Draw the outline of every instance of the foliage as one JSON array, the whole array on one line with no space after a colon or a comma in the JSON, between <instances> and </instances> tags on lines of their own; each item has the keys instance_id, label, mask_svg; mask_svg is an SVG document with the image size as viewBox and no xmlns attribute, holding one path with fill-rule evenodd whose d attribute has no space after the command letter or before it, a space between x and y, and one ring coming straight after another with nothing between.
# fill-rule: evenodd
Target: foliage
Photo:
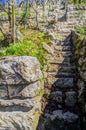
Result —
<instances>
[{"instance_id":1,"label":"foliage","mask_svg":"<svg viewBox=\"0 0 86 130\"><path fill-rule=\"evenodd\" d=\"M77 33L81 34L85 34L86 36L86 27L81 27L83 28L78 28L74 29L78 32Z\"/></svg>"},{"instance_id":2,"label":"foliage","mask_svg":"<svg viewBox=\"0 0 86 130\"><path fill-rule=\"evenodd\" d=\"M20 11L22 12L15 12L15 16L18 16L19 17L24 15L25 13L25 11ZM8 16L6 12L2 12L4 13L0 13L0 17L7 17ZM28 16L30 16L34 13L30 11L29 11L27 12Z\"/></svg>"},{"instance_id":3,"label":"foliage","mask_svg":"<svg viewBox=\"0 0 86 130\"><path fill-rule=\"evenodd\" d=\"M44 50L42 46L42 42L44 42L48 43L50 40L51 39L47 36L45 36L45 34L36 30L30 29L26 30L26 32L24 31L23 33L23 29L21 30L23 34L24 36L25 34L23 42L19 43L21 42L17 42L16 44L11 44L7 47L3 48L0 49L0 56L23 56L27 55L29 56L33 56L37 57L40 62L43 68L44 63L45 65L46 58L45 60L46 55L46 51Z\"/></svg>"},{"instance_id":4,"label":"foliage","mask_svg":"<svg viewBox=\"0 0 86 130\"><path fill-rule=\"evenodd\" d=\"M82 6L85 5L85 0L68 0L72 3L75 3L77 7L78 6Z\"/></svg>"},{"instance_id":5,"label":"foliage","mask_svg":"<svg viewBox=\"0 0 86 130\"><path fill-rule=\"evenodd\" d=\"M14 15L19 16L19 15L22 16L27 12L24 11L19 12L21 13L17 13ZM27 13L29 17L30 16L34 13L33 12L29 11L28 11Z\"/></svg>"}]
</instances>

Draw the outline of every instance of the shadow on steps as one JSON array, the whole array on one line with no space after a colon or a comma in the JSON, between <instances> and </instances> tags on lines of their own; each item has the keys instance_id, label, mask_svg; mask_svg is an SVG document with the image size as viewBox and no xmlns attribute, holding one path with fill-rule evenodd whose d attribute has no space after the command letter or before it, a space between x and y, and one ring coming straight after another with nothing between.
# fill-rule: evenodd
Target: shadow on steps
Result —
<instances>
[{"instance_id":1,"label":"shadow on steps","mask_svg":"<svg viewBox=\"0 0 86 130\"><path fill-rule=\"evenodd\" d=\"M64 56L64 60L60 61L60 63L57 62L56 59L52 61L51 65L53 66L55 65L60 66L58 67L61 68L54 71L58 71L53 74L48 74L48 83L45 83L45 93L42 98L41 105L42 113L39 119L38 125L36 130L85 130L84 128L82 112L81 108L82 108L78 102L78 91L77 82L78 76L76 68L76 61L74 57L74 48L72 44L71 33L65 40L61 42L57 42L57 45L55 46L60 46L62 42L62 46L66 47L67 46L71 46L71 52L70 50L71 55L68 55L68 50L65 51L65 55L64 52L62 55L62 51L58 51L55 53L60 53L63 58ZM49 72L51 72L47 70L47 74ZM57 58L58 60L58 55ZM68 70L66 69L69 68ZM69 57L69 61L68 59ZM86 123L86 120L85 121Z\"/></svg>"}]
</instances>

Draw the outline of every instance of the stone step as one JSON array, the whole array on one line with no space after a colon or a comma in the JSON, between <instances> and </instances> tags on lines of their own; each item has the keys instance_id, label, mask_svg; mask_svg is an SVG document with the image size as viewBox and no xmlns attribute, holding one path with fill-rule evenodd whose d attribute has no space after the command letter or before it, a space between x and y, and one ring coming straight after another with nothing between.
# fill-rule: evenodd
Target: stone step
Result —
<instances>
[{"instance_id":1,"label":"stone step","mask_svg":"<svg viewBox=\"0 0 86 130\"><path fill-rule=\"evenodd\" d=\"M67 16L69 17L67 18L76 18L74 17L79 18L79 15L77 14L71 14Z\"/></svg>"},{"instance_id":2,"label":"stone step","mask_svg":"<svg viewBox=\"0 0 86 130\"><path fill-rule=\"evenodd\" d=\"M54 49L55 47L55 50L60 51L73 51L75 49L73 47L69 45L68 46L62 45L64 46L59 45L55 45Z\"/></svg>"},{"instance_id":3,"label":"stone step","mask_svg":"<svg viewBox=\"0 0 86 130\"><path fill-rule=\"evenodd\" d=\"M65 33L70 33L70 28L59 28L58 31Z\"/></svg>"},{"instance_id":4,"label":"stone step","mask_svg":"<svg viewBox=\"0 0 86 130\"><path fill-rule=\"evenodd\" d=\"M79 23L79 20L78 22L79 18L77 21L71 21L73 20L69 18L68 23L68 25L72 25L70 24L74 25L75 23Z\"/></svg>"},{"instance_id":5,"label":"stone step","mask_svg":"<svg viewBox=\"0 0 86 130\"><path fill-rule=\"evenodd\" d=\"M72 30L74 26L74 24L69 24L65 25L65 28L69 28L69 30Z\"/></svg>"},{"instance_id":6,"label":"stone step","mask_svg":"<svg viewBox=\"0 0 86 130\"><path fill-rule=\"evenodd\" d=\"M60 104L62 104L63 100L63 92L61 91L54 91L56 92L51 92L49 96L49 100L55 101Z\"/></svg>"},{"instance_id":7,"label":"stone step","mask_svg":"<svg viewBox=\"0 0 86 130\"><path fill-rule=\"evenodd\" d=\"M47 59L49 63L59 64L62 65L60 64L64 65L62 64L66 65L69 65L71 60L69 59L71 58L66 58L66 59L63 57L58 57L60 56L56 57L57 56L53 57L55 56L51 57L51 60L48 56L48 59Z\"/></svg>"},{"instance_id":8,"label":"stone step","mask_svg":"<svg viewBox=\"0 0 86 130\"><path fill-rule=\"evenodd\" d=\"M70 28L70 32L66 33L62 32L63 31L58 31L57 35L58 37L61 32L61 35L60 36L66 39L70 34L71 30Z\"/></svg>"},{"instance_id":9,"label":"stone step","mask_svg":"<svg viewBox=\"0 0 86 130\"><path fill-rule=\"evenodd\" d=\"M77 102L78 96L77 92L75 91L67 91L69 92L65 92L65 106L68 107L73 107L74 108ZM71 102L71 103L70 104L70 102Z\"/></svg>"},{"instance_id":10,"label":"stone step","mask_svg":"<svg viewBox=\"0 0 86 130\"><path fill-rule=\"evenodd\" d=\"M62 26L65 28L66 30L67 28L64 27L70 27L68 29L74 25L72 23L74 22L72 21L68 21L64 23L59 22L55 25L59 28L61 27L62 29ZM57 26L59 25L63 25L61 26Z\"/></svg>"},{"instance_id":11,"label":"stone step","mask_svg":"<svg viewBox=\"0 0 86 130\"><path fill-rule=\"evenodd\" d=\"M57 64L61 66L68 66L66 67L73 65L74 66L76 64L72 63L71 64L71 59L69 58L68 57L64 59L63 57L62 59L58 57L59 58L54 57L56 58L52 57L51 59L48 59L48 63L53 64Z\"/></svg>"},{"instance_id":12,"label":"stone step","mask_svg":"<svg viewBox=\"0 0 86 130\"><path fill-rule=\"evenodd\" d=\"M65 41L57 41L56 43L57 47L58 45L63 46L70 46L71 44L70 39L66 39Z\"/></svg>"},{"instance_id":13,"label":"stone step","mask_svg":"<svg viewBox=\"0 0 86 130\"><path fill-rule=\"evenodd\" d=\"M51 99L52 103L54 101L61 105L62 106L63 101L66 108L67 107L74 107L75 106L77 102L78 96L76 91L68 91L64 92L59 90L57 91L51 92L48 98L49 98L50 101ZM70 102L71 102L71 103L70 104Z\"/></svg>"},{"instance_id":14,"label":"stone step","mask_svg":"<svg viewBox=\"0 0 86 130\"><path fill-rule=\"evenodd\" d=\"M73 30L74 24L75 23L70 23L72 24L68 23L66 26L65 24L65 28L69 28L71 32L72 28Z\"/></svg>"},{"instance_id":15,"label":"stone step","mask_svg":"<svg viewBox=\"0 0 86 130\"><path fill-rule=\"evenodd\" d=\"M71 11L76 11L80 10L81 11L86 10L86 6L85 5L83 6L77 6L79 5L75 6L70 6L72 5L69 6L68 4L68 10Z\"/></svg>"},{"instance_id":16,"label":"stone step","mask_svg":"<svg viewBox=\"0 0 86 130\"><path fill-rule=\"evenodd\" d=\"M68 18L76 19L75 18L79 20L80 18L80 16L76 15L72 14L74 15L68 15Z\"/></svg>"},{"instance_id":17,"label":"stone step","mask_svg":"<svg viewBox=\"0 0 86 130\"><path fill-rule=\"evenodd\" d=\"M58 30L57 33L58 37L61 33L61 36L66 37L68 37L71 33L71 29L67 32L62 31L64 30Z\"/></svg>"},{"instance_id":18,"label":"stone step","mask_svg":"<svg viewBox=\"0 0 86 130\"><path fill-rule=\"evenodd\" d=\"M59 22L55 25L59 28L56 29L61 29L66 31L67 33L69 29L70 28L66 28L64 27L68 26L68 21L65 22L67 23L62 22L62 23L58 21ZM71 27L71 26L70 25L70 27Z\"/></svg>"},{"instance_id":19,"label":"stone step","mask_svg":"<svg viewBox=\"0 0 86 130\"><path fill-rule=\"evenodd\" d=\"M45 86L49 86L49 84L51 88L52 84L55 88L64 90L64 89L68 88L67 89L75 88L76 90L76 85L73 85L76 83L76 79L74 78L68 78L70 77L66 78L68 77L62 78L51 77L47 78L47 83L46 81Z\"/></svg>"},{"instance_id":20,"label":"stone step","mask_svg":"<svg viewBox=\"0 0 86 130\"><path fill-rule=\"evenodd\" d=\"M58 70L60 71L54 72L47 72L47 77L49 78L50 77L63 78L63 77L65 78L68 77L66 78L71 77L75 77L77 75L75 73L71 72L65 72Z\"/></svg>"},{"instance_id":21,"label":"stone step","mask_svg":"<svg viewBox=\"0 0 86 130\"><path fill-rule=\"evenodd\" d=\"M67 64L70 64L73 55L72 55L73 54L68 51L67 53L61 52L60 50L59 52L55 51L55 53L53 54L53 56L51 56L50 54L48 54L47 59L49 63L60 63L60 64L66 64L67 65ZM69 53L68 53L69 52Z\"/></svg>"},{"instance_id":22,"label":"stone step","mask_svg":"<svg viewBox=\"0 0 86 130\"><path fill-rule=\"evenodd\" d=\"M62 35L64 36L60 35L58 35L55 37L55 41L65 41L68 35Z\"/></svg>"},{"instance_id":23,"label":"stone step","mask_svg":"<svg viewBox=\"0 0 86 130\"><path fill-rule=\"evenodd\" d=\"M75 130L76 129L81 130L77 128L80 128L79 116L78 115L73 113L69 111L59 110L60 109L53 111L52 114L45 114L45 116L49 121L49 118L52 122L52 125L50 125L51 127L48 126L49 130L54 130L50 128L53 126L53 128L57 128L55 126L55 121L57 121L57 125L56 125L58 130L60 130L61 127L62 129L63 130L64 130L64 127L68 128L66 129L69 130L69 128L73 127L72 128L71 130L74 129ZM69 127L64 126L65 122L69 125L67 126L71 126ZM75 124L77 125L74 125Z\"/></svg>"},{"instance_id":24,"label":"stone step","mask_svg":"<svg viewBox=\"0 0 86 130\"><path fill-rule=\"evenodd\" d=\"M71 73L75 72L75 66L70 65L72 66L67 66L61 65L61 66L58 64L52 64L48 65L47 73L48 72L54 72L58 71L65 72L73 72Z\"/></svg>"},{"instance_id":25,"label":"stone step","mask_svg":"<svg viewBox=\"0 0 86 130\"><path fill-rule=\"evenodd\" d=\"M56 51L58 50L54 51L54 55L52 56L56 56L58 58L68 58L74 55L72 53L71 51Z\"/></svg>"},{"instance_id":26,"label":"stone step","mask_svg":"<svg viewBox=\"0 0 86 130\"><path fill-rule=\"evenodd\" d=\"M71 11L70 13L70 11L66 13L69 15L74 15L72 14L76 15L79 15L79 12L75 11ZM80 11L80 13L81 13L81 12Z\"/></svg>"}]
</instances>

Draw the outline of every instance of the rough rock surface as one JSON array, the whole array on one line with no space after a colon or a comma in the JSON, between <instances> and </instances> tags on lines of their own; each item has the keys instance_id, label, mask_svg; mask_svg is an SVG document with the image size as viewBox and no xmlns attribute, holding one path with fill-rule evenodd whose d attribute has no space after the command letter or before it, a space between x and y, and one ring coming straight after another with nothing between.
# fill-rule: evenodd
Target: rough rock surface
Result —
<instances>
[{"instance_id":1,"label":"rough rock surface","mask_svg":"<svg viewBox=\"0 0 86 130\"><path fill-rule=\"evenodd\" d=\"M82 112L84 113L85 112L86 114L86 106L85 108L86 102L86 37L82 38L81 39L79 34L78 34L74 31L73 30L72 35L73 43L75 47L75 56L74 56L76 60L77 67L78 75L79 76L77 84L78 88L79 95L78 96L80 105L81 104L83 105L80 107L83 107ZM77 39L79 39L78 41L77 43Z\"/></svg>"},{"instance_id":2,"label":"rough rock surface","mask_svg":"<svg viewBox=\"0 0 86 130\"><path fill-rule=\"evenodd\" d=\"M71 4L67 4L67 13L64 8L61 4L56 4L56 6L52 6L52 10L49 10L47 25L43 27L43 26L40 27L42 31L49 35L53 43L53 45L48 44L48 46L45 45L47 44L43 44L43 46L47 51L48 52L47 57L46 57L49 64L48 65L45 70L46 70L45 75L46 76L45 87L46 95L44 95L42 103L43 108L43 113L44 113L40 118L39 124L37 130L74 130L79 129L77 130L83 129L81 125L84 119L82 119L80 111L82 105L79 104L78 99L79 95L82 93L78 92L77 81L80 76L82 80L82 82L79 84L83 84L83 88L81 89L82 91L85 89L84 93L85 92L86 92L86 64L86 59L83 54L86 54L86 47L85 41L81 43L76 43L76 42L75 38L71 36L72 29L73 31L75 27L82 27L83 25L86 26L86 17L82 17L82 21L79 14L79 11L82 12L82 15L85 14L86 10L83 9L83 11L79 8L77 11L77 7ZM78 62L76 63L75 54L73 53L76 53L77 58L79 58ZM85 47L80 49L81 48L79 47L84 45ZM74 40L75 44L71 42ZM77 64L79 62L78 68L77 68ZM81 83L83 82L84 79L85 83ZM75 51L75 46L77 46ZM76 38L79 36L75 36ZM77 69L79 70L78 72Z\"/></svg>"},{"instance_id":3,"label":"rough rock surface","mask_svg":"<svg viewBox=\"0 0 86 130\"><path fill-rule=\"evenodd\" d=\"M38 120L41 110L41 106L40 101L41 97L40 92L43 88L42 79L43 78L42 73L40 69L40 64L36 58L34 57L24 56L20 56L18 57L7 57L0 59L0 130L35 130L37 125Z\"/></svg>"},{"instance_id":4,"label":"rough rock surface","mask_svg":"<svg viewBox=\"0 0 86 130\"><path fill-rule=\"evenodd\" d=\"M41 72L39 68L40 68L40 66L36 58L25 56L27 57L18 57L10 58L3 60L0 61L0 84L2 85L6 84L4 85L8 84L11 85L28 84L32 83L38 80L40 76L41 77L42 76Z\"/></svg>"}]
</instances>

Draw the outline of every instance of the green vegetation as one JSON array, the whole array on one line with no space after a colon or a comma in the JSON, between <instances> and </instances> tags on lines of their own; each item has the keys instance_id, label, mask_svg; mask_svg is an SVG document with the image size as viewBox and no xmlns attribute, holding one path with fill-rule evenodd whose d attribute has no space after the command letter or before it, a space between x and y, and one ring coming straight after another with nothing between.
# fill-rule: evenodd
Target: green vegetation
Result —
<instances>
[{"instance_id":1,"label":"green vegetation","mask_svg":"<svg viewBox=\"0 0 86 130\"><path fill-rule=\"evenodd\" d=\"M75 3L76 6L85 6L85 2L86 4L85 0L68 0L72 3Z\"/></svg>"},{"instance_id":2,"label":"green vegetation","mask_svg":"<svg viewBox=\"0 0 86 130\"><path fill-rule=\"evenodd\" d=\"M19 16L17 17L23 16L26 12L25 11L21 11L19 12L15 12L15 16ZM0 17L4 16L3 17L9 16L8 15L8 14L4 12L2 13L0 13ZM30 16L34 13L33 12L29 11L28 11L27 13L29 17Z\"/></svg>"},{"instance_id":3,"label":"green vegetation","mask_svg":"<svg viewBox=\"0 0 86 130\"><path fill-rule=\"evenodd\" d=\"M81 34L82 35L86 35L86 27L81 27L83 28L77 28L75 29L77 33Z\"/></svg>"},{"instance_id":4,"label":"green vegetation","mask_svg":"<svg viewBox=\"0 0 86 130\"><path fill-rule=\"evenodd\" d=\"M43 48L42 43L43 42L49 43L50 42L50 38L46 35L44 33L40 32L37 30L29 29L25 30L21 29L22 35L23 33L24 38L22 42L18 42L15 44L11 44L7 47L3 48L0 48L0 54L1 58L3 56L23 56L27 55L29 56L33 56L37 57L40 62L43 68L43 64L44 65L46 61L45 56L46 58L46 52Z\"/></svg>"},{"instance_id":5,"label":"green vegetation","mask_svg":"<svg viewBox=\"0 0 86 130\"><path fill-rule=\"evenodd\" d=\"M0 31L0 39L3 39L3 35Z\"/></svg>"},{"instance_id":6,"label":"green vegetation","mask_svg":"<svg viewBox=\"0 0 86 130\"><path fill-rule=\"evenodd\" d=\"M19 12L21 13L16 13L15 16L20 16L18 15L23 16L25 16L23 15L27 13L24 11ZM33 13L34 12L28 11L27 14L29 16L31 16Z\"/></svg>"},{"instance_id":7,"label":"green vegetation","mask_svg":"<svg viewBox=\"0 0 86 130\"><path fill-rule=\"evenodd\" d=\"M44 89L42 89L44 88L40 89L36 95L36 97L38 97L44 94Z\"/></svg>"}]
</instances>

